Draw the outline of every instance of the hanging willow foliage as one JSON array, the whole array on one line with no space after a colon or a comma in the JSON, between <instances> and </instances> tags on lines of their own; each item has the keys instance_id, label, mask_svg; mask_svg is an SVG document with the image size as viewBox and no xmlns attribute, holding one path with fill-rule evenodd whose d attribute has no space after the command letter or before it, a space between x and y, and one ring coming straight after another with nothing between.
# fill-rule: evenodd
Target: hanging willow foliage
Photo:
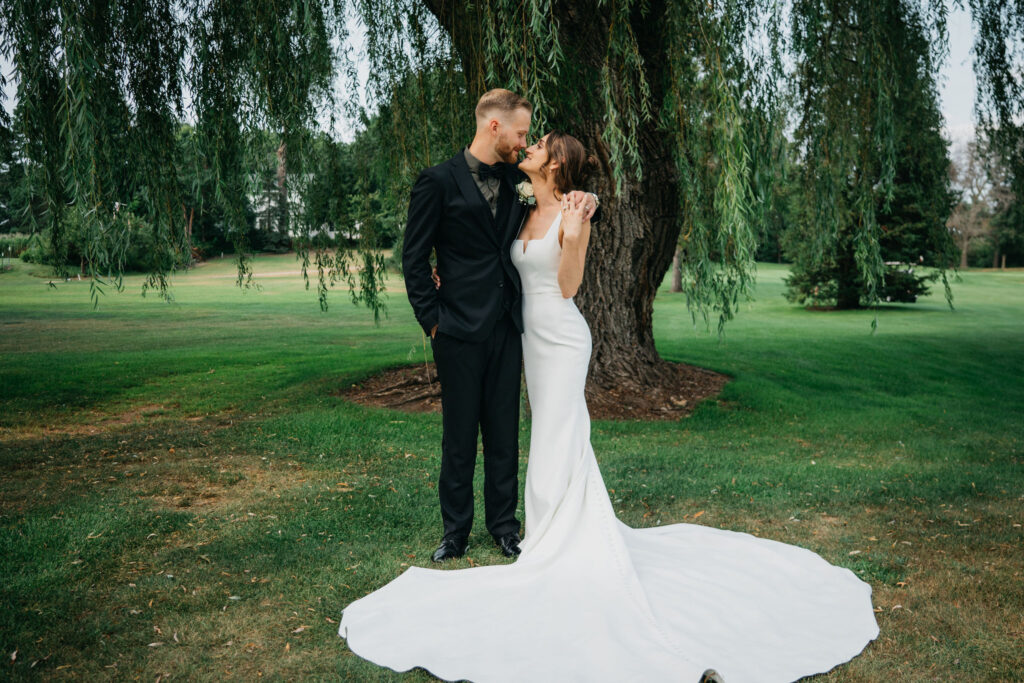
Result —
<instances>
[{"instance_id":1,"label":"hanging willow foliage","mask_svg":"<svg viewBox=\"0 0 1024 683\"><path fill-rule=\"evenodd\" d=\"M237 244L239 285L252 284L244 234L248 203L259 182L252 172L268 131L282 142L291 192L301 195L317 115L324 107L375 120L381 147L373 163L386 164L395 195L404 196L418 170L448 157L472 135L472 103L488 87L510 87L535 103L534 131L562 128L580 137L601 158L603 170L594 182L606 209L580 296L586 314L611 311L608 323L627 330L594 357L657 358L651 328L653 297L678 244L683 252L684 286L695 318L717 312L720 329L751 290L756 242L783 160L787 134L795 135L805 212L814 249L823 254L843 230L853 231L856 266L874 299L884 270L879 253L878 199L892 196L895 167L894 101L901 63L924 63L933 73L946 49L945 0L714 0L698 3L669 0L195 0L0 0L0 49L14 63L19 97L13 124L19 133L34 194L60 262L66 268L65 213L71 209L90 227L88 268L99 288L108 276L119 288L125 237L113 215L128 200L140 203L158 245L147 284L167 296L167 276L188 246L180 180L174 169L174 132L181 119L196 122L194 159L216 179L216 195ZM978 31L979 106L987 126L1015 161L1018 188L1024 181L1021 123L1024 99L1019 69L1024 3L968 0ZM340 280L352 285L354 299L380 311L383 269L372 228L363 231L362 255L343 249L331 253L313 235L318 228L299 214L294 224L303 273L315 266L321 305L331 284ZM369 74L365 94L358 91L346 32L352 16L363 25ZM345 75L346 92L336 101L331 81Z\"/></svg>"},{"instance_id":2,"label":"hanging willow foliage","mask_svg":"<svg viewBox=\"0 0 1024 683\"><path fill-rule=\"evenodd\" d=\"M803 221L810 226L812 257L820 261L841 238L852 240L854 260L869 301L875 303L885 270L879 249L880 229L876 214L880 199L884 211L893 197L896 166L896 101L901 87L919 86L933 102L936 98L933 74L946 47L945 4L940 0L924 5L898 0L870 4L856 0L798 0L793 9L793 51L797 58L797 90L799 121L796 128L796 140L802 161ZM907 65L923 65L924 77L915 81L900 77Z\"/></svg>"},{"instance_id":3,"label":"hanging willow foliage","mask_svg":"<svg viewBox=\"0 0 1024 683\"><path fill-rule=\"evenodd\" d=\"M979 119L979 128L994 152L1000 157L1009 175L1009 186L1019 206L1024 200L1024 0L967 0L976 31L974 46L975 65L978 81L976 108ZM1024 210L1019 209L1011 213L1018 232L1024 232Z\"/></svg>"},{"instance_id":4,"label":"hanging willow foliage","mask_svg":"<svg viewBox=\"0 0 1024 683\"><path fill-rule=\"evenodd\" d=\"M66 210L76 206L88 225L86 268L91 277L93 301L107 281L120 288L127 231L112 229L119 208L131 202L142 206L156 245L143 292L150 287L169 297L167 275L187 258L189 245L182 188L175 169L176 130L183 119L196 121L195 156L214 175L217 201L223 207L237 252L239 285L252 283L245 238L249 198L258 190L257 160L263 149L259 133L272 130L288 148L288 170L299 178L319 106L332 106L331 83L339 61L330 39L345 38L344 6L340 3L245 1L193 1L131 0L120 2L56 0L2 0L1 5L0 51L13 62L18 89L14 124L22 135L33 194L47 208L33 230L49 229L59 271L67 273Z\"/></svg>"}]
</instances>

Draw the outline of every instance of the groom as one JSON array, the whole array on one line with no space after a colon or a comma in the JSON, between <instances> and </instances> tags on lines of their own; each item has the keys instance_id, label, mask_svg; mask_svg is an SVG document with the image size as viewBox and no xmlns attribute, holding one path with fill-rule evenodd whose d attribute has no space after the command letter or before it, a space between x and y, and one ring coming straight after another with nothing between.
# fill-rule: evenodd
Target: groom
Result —
<instances>
[{"instance_id":1,"label":"groom","mask_svg":"<svg viewBox=\"0 0 1024 683\"><path fill-rule=\"evenodd\" d=\"M403 247L403 268L408 296L418 322L429 336L441 386L443 423L442 456L438 488L443 522L443 539L431 558L436 562L464 555L473 517L473 482L479 430L483 442L486 527L505 557L519 555L520 523L515 515L518 498L518 438L522 324L520 279L509 255L527 208L518 201L515 184L526 177L514 167L527 143L533 105L509 90L497 89L486 92L475 107L476 132L471 144L447 161L422 171L412 190ZM444 287L437 289L431 277L430 254L434 250ZM569 201L585 201L591 214L596 207L596 197L574 192Z\"/></svg>"}]
</instances>

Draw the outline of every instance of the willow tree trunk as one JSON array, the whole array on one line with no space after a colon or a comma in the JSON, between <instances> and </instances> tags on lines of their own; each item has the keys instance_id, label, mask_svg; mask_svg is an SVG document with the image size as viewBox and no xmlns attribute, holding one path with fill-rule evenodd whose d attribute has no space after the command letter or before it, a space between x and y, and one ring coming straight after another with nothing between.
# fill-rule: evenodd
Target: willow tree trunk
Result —
<instances>
[{"instance_id":1,"label":"willow tree trunk","mask_svg":"<svg viewBox=\"0 0 1024 683\"><path fill-rule=\"evenodd\" d=\"M600 106L584 106L585 113L562 114L555 110L546 112L549 121L576 137L601 160L600 169L584 188L600 195L603 219L592 230L583 282L575 301L592 329L593 348L588 389L611 388L639 393L666 380L669 374L656 349L653 334L653 303L657 289L671 264L679 233L677 218L680 206L675 163L668 138L652 121L640 129L637 141L643 165L642 179L627 179L616 193L607 145L603 142L604 113ZM559 17L562 47L580 67L580 73L591 74L591 82L567 82L564 86L597 95L602 85L595 80L601 72L610 22L609 9L585 0L556 0L552 13ZM478 5L455 0L423 0L451 38L460 57L471 93L476 97L486 88L482 78L486 68ZM664 57L657 52L664 46L659 25L637 14L631 23L645 61L653 111L657 111L662 97ZM648 17L662 16L664 0L652 0ZM547 131L532 131L539 136Z\"/></svg>"},{"instance_id":2,"label":"willow tree trunk","mask_svg":"<svg viewBox=\"0 0 1024 683\"><path fill-rule=\"evenodd\" d=\"M274 227L280 235L282 241L287 240L289 228L288 194L286 181L287 175L287 149L285 141L281 141L276 151L277 164L276 175L276 205L277 219Z\"/></svg>"},{"instance_id":3,"label":"willow tree trunk","mask_svg":"<svg viewBox=\"0 0 1024 683\"><path fill-rule=\"evenodd\" d=\"M682 279L681 248L677 246L673 257L672 266L673 272L672 279L671 292L676 293L682 293Z\"/></svg>"},{"instance_id":4,"label":"willow tree trunk","mask_svg":"<svg viewBox=\"0 0 1024 683\"><path fill-rule=\"evenodd\" d=\"M603 388L634 388L641 390L664 379L662 361L656 349L653 334L653 302L659 286L671 265L679 234L677 219L679 204L674 162L666 138L651 127L640 139L644 170L643 180L625 182L620 193L614 193L614 183L605 170L592 180L590 189L602 197L602 219L592 230L584 277L576 302L591 328L594 348L590 370L590 383ZM595 122L579 135L588 149L604 150Z\"/></svg>"}]
</instances>

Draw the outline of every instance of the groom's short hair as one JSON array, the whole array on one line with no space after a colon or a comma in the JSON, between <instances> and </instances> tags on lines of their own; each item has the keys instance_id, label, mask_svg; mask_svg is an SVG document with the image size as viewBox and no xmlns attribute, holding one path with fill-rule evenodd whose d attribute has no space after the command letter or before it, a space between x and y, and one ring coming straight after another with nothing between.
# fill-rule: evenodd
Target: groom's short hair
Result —
<instances>
[{"instance_id":1,"label":"groom's short hair","mask_svg":"<svg viewBox=\"0 0 1024 683\"><path fill-rule=\"evenodd\" d=\"M481 96L476 106L475 114L478 119L486 119L495 112L499 111L504 114L509 114L523 107L532 114L532 105L528 100L509 90L497 88L488 91Z\"/></svg>"}]
</instances>

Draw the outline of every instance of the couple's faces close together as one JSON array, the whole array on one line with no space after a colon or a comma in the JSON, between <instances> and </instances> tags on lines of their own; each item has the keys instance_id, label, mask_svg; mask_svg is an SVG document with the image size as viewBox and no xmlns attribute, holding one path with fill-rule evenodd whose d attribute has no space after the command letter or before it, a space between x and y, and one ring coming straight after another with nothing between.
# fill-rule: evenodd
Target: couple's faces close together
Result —
<instances>
[{"instance_id":1,"label":"couple's faces close together","mask_svg":"<svg viewBox=\"0 0 1024 683\"><path fill-rule=\"evenodd\" d=\"M543 139L529 148L527 139L532 116L530 111L524 108L520 108L511 113L493 118L491 124L496 133L495 150L500 159L506 163L515 164L519 163L521 169L525 171L531 168L538 167L546 161L546 152L538 162L534 163L538 156L538 146L542 147ZM520 163L520 153L526 149L526 158Z\"/></svg>"},{"instance_id":2,"label":"couple's faces close together","mask_svg":"<svg viewBox=\"0 0 1024 683\"><path fill-rule=\"evenodd\" d=\"M528 148L527 141L532 116L530 111L524 108L520 108L511 113L491 120L492 129L496 133L495 150L502 161L512 164L517 164L523 172L539 172L548 161L549 155L546 147L549 134L544 136ZM547 167L548 172L558 167L558 161L552 161ZM524 157L520 159L521 151L525 151Z\"/></svg>"},{"instance_id":3,"label":"couple's faces close together","mask_svg":"<svg viewBox=\"0 0 1024 683\"><path fill-rule=\"evenodd\" d=\"M547 148L547 142L550 134L543 137L534 144L525 150L525 158L520 162L519 167L523 172L538 172L548 162L549 156ZM552 161L548 166L548 170L554 170L558 165L558 161Z\"/></svg>"}]
</instances>

